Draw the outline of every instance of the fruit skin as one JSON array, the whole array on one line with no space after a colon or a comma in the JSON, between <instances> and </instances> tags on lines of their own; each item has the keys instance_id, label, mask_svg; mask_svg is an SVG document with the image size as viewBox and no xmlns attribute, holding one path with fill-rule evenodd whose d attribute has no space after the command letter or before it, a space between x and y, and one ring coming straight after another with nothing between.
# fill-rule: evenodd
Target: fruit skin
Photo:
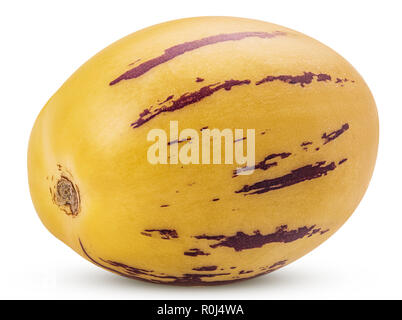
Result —
<instances>
[{"instance_id":1,"label":"fruit skin","mask_svg":"<svg viewBox=\"0 0 402 320\"><path fill-rule=\"evenodd\" d=\"M29 142L28 159L29 186L35 209L49 231L89 261L108 270L134 278L160 283L200 285L225 283L271 272L301 257L331 236L355 210L367 187L374 167L378 142L378 121L375 103L365 82L353 67L335 52L317 41L293 30L261 21L227 17L200 17L173 21L153 26L127 36L98 53L71 76L43 108L34 125ZM177 120L181 128L254 128L256 132L256 169L252 175L234 175L237 165L151 165L147 159L147 134L153 127L169 131L169 120ZM200 97L200 92L215 90L227 80L229 88L218 89L209 95L183 103L185 92ZM158 103L163 103L169 112L157 112ZM231 80L246 81L232 86Z\"/></svg>"}]
</instances>

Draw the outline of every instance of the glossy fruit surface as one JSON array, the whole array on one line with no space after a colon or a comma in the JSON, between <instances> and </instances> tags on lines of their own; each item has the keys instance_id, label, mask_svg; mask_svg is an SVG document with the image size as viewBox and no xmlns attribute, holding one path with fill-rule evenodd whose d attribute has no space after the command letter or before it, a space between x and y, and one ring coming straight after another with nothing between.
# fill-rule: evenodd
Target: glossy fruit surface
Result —
<instances>
[{"instance_id":1,"label":"glossy fruit surface","mask_svg":"<svg viewBox=\"0 0 402 320\"><path fill-rule=\"evenodd\" d=\"M301 257L332 235L354 211L367 188L375 163L378 141L378 121L375 103L365 82L353 67L334 51L317 41L293 30L261 21L226 17L203 17L173 21L150 27L127 36L98 53L74 73L48 102L36 120L29 143L28 162L30 190L35 207L43 223L58 238L94 264L119 274L154 282L197 285L224 283L271 272ZM146 139L150 129L162 129L169 134L171 121L177 121L180 130L190 128L200 132L209 129L255 129L255 165L252 174L240 175L236 164L151 164L146 155L152 143ZM177 138L166 143L181 148L192 141ZM232 143L247 145L247 137Z\"/></svg>"}]
</instances>

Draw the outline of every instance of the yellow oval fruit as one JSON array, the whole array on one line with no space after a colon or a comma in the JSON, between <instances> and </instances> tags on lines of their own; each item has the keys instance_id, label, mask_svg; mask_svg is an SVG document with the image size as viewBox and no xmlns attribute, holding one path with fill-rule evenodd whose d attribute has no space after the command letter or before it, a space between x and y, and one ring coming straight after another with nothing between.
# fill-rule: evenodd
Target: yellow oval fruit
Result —
<instances>
[{"instance_id":1,"label":"yellow oval fruit","mask_svg":"<svg viewBox=\"0 0 402 320\"><path fill-rule=\"evenodd\" d=\"M94 264L124 276L160 283L201 285L226 283L271 272L301 257L332 235L354 211L366 190L374 167L378 142L378 121L375 103L365 82L352 66L335 52L319 42L293 30L265 22L231 17L202 17L167 22L131 34L98 53L70 77L42 110L35 123L29 143L28 162L30 190L35 207L43 223L58 238ZM221 150L207 137L218 129L223 135ZM239 154L252 158L254 144L255 162L243 163Z\"/></svg>"}]
</instances>

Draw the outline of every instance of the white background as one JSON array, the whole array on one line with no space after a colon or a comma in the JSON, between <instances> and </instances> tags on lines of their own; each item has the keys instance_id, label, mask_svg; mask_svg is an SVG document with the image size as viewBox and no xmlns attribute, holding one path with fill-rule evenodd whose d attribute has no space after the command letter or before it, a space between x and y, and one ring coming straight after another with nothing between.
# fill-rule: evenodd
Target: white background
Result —
<instances>
[{"instance_id":1,"label":"white background","mask_svg":"<svg viewBox=\"0 0 402 320\"><path fill-rule=\"evenodd\" d=\"M152 299L307 299L402 298L402 212L401 207L402 157L402 37L401 0L368 1L307 1L251 1L208 1L133 1L82 1L37 1L1 1L0 8L0 117L1 157L0 196L0 299L23 298ZM381 131L378 161L371 184L361 204L346 224L330 239L311 253L292 264L272 274L236 284L214 287L176 287L150 284L124 278L103 270L86 261L51 235L40 222L31 203L27 182L26 153L30 131L37 115L49 98L80 65L106 46L131 32L161 22L178 18L205 15L221 15L253 18L280 24L307 34L323 42L344 56L362 75L371 89L378 105Z\"/></svg>"}]
</instances>

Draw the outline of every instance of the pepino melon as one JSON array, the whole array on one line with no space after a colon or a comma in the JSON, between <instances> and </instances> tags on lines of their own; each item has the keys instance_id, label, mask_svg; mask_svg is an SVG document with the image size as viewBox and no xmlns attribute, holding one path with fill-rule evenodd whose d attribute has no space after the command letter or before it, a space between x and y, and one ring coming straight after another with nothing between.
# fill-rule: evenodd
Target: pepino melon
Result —
<instances>
[{"instance_id":1,"label":"pepino melon","mask_svg":"<svg viewBox=\"0 0 402 320\"><path fill-rule=\"evenodd\" d=\"M228 17L202 17L172 21L147 28L123 38L94 56L70 77L43 108L34 125L29 142L28 165L30 191L37 214L50 232L95 265L123 276L159 283L198 285L221 284L273 272L306 254L331 236L350 216L364 195L374 168L378 142L378 121L375 103L369 89L360 75L345 59L321 43L296 31L261 21Z\"/></svg>"}]
</instances>

